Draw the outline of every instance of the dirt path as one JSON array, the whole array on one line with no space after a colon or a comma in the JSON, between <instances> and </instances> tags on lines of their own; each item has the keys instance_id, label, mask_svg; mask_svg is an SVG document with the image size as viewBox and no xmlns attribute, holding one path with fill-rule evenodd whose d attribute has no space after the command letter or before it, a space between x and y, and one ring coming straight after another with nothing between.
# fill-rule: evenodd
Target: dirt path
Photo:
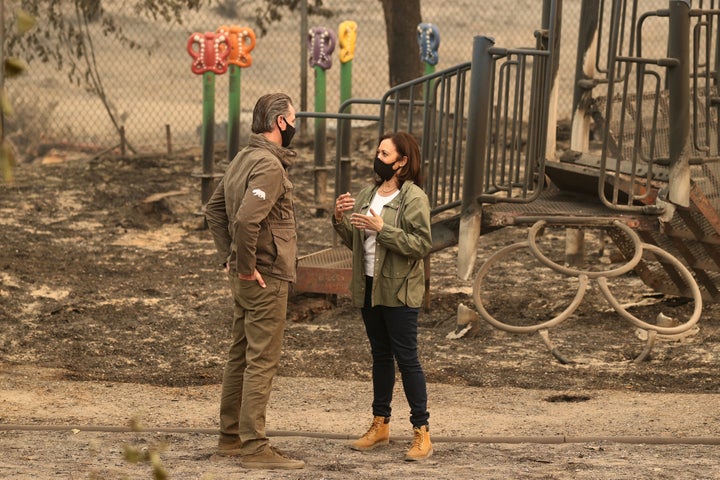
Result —
<instances>
[{"instance_id":1,"label":"dirt path","mask_svg":"<svg viewBox=\"0 0 720 480\"><path fill-rule=\"evenodd\" d=\"M412 465L401 460L409 440L401 392L397 392L393 440L387 449L365 454L348 450L346 439L363 430L368 419L363 415L370 400L367 382L278 377L268 413L268 426L275 444L290 454L307 460L306 470L293 472L256 472L244 470L232 459L213 456L219 385L177 388L106 382L70 382L62 380L63 371L2 365L0 373L0 449L3 453L0 477L17 479L76 478L150 478L150 466L145 463L134 465L123 460L123 447L130 445L147 450L163 445L160 457L171 478L205 479L237 476L246 479L282 478L287 479L376 479L421 477L443 479L511 478L578 479L708 479L720 477L719 426L720 396L707 394L650 394L616 391L592 391L585 397L563 398L542 390L465 387L433 384L429 386L432 431L435 438L435 454L427 462ZM147 428L142 432L125 431L134 418ZM14 428L7 425L31 425L39 430Z\"/></svg>"}]
</instances>

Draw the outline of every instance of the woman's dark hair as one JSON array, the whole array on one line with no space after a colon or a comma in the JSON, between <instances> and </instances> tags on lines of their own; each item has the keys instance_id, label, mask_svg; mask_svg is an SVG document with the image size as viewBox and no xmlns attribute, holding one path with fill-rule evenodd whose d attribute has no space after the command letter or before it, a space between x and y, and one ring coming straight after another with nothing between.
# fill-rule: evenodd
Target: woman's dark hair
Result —
<instances>
[{"instance_id":1,"label":"woman's dark hair","mask_svg":"<svg viewBox=\"0 0 720 480\"><path fill-rule=\"evenodd\" d=\"M401 167L398 173L398 179L401 185L407 180L411 180L417 185L422 188L423 187L422 168L422 162L419 145L415 137L408 133L403 131L385 134L379 139L378 146L384 139L390 139L395 147L400 157L406 156L408 160L405 165ZM375 179L378 186L382 181L379 177Z\"/></svg>"}]
</instances>

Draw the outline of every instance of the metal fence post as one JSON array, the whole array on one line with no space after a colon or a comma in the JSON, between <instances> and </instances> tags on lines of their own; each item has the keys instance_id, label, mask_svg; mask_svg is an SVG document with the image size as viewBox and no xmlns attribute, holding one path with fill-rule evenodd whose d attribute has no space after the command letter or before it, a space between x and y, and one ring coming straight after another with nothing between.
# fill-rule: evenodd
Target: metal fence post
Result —
<instances>
[{"instance_id":1,"label":"metal fence post","mask_svg":"<svg viewBox=\"0 0 720 480\"><path fill-rule=\"evenodd\" d=\"M690 204L689 125L690 82L689 77L689 32L690 26L689 11L690 7L689 0L671 0L670 5L670 21L668 45L668 56L677 60L680 64L668 67L669 112L670 123L669 142L670 171L668 184L669 192L668 199L674 204L686 207Z\"/></svg>"},{"instance_id":2,"label":"metal fence post","mask_svg":"<svg viewBox=\"0 0 720 480\"><path fill-rule=\"evenodd\" d=\"M473 44L468 122L468 133L462 197L462 209L459 230L457 268L459 278L467 281L473 270L476 257L476 248L481 226L481 208L477 200L483 190L485 162L490 104L490 94L492 86L493 64L490 50L494 44L494 39L483 36L475 36Z\"/></svg>"},{"instance_id":3,"label":"metal fence post","mask_svg":"<svg viewBox=\"0 0 720 480\"><path fill-rule=\"evenodd\" d=\"M308 102L307 98L308 82L308 63L307 65L308 52L306 40L308 32L308 15L307 0L301 0L300 5L301 18L300 25L300 43L301 47L300 62L300 111L307 111ZM304 138L307 134L307 123L304 118L300 118L300 136Z\"/></svg>"}]
</instances>

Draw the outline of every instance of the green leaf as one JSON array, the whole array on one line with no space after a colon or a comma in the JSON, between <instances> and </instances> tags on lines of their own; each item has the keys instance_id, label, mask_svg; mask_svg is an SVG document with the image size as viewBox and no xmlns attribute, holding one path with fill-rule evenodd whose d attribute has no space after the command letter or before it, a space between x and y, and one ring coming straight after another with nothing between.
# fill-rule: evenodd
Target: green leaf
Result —
<instances>
[{"instance_id":1,"label":"green leaf","mask_svg":"<svg viewBox=\"0 0 720 480\"><path fill-rule=\"evenodd\" d=\"M12 78L18 76L26 71L26 65L23 61L16 58L6 58L4 62L5 66L5 74L7 78Z\"/></svg>"},{"instance_id":2,"label":"green leaf","mask_svg":"<svg viewBox=\"0 0 720 480\"><path fill-rule=\"evenodd\" d=\"M140 449L132 445L124 445L123 452L123 456L126 461L130 463L138 463L142 461L144 456Z\"/></svg>"},{"instance_id":3,"label":"green leaf","mask_svg":"<svg viewBox=\"0 0 720 480\"><path fill-rule=\"evenodd\" d=\"M17 27L18 33L22 34L28 31L33 28L36 24L36 20L32 15L27 12L23 10L18 10L17 15Z\"/></svg>"},{"instance_id":4,"label":"green leaf","mask_svg":"<svg viewBox=\"0 0 720 480\"><path fill-rule=\"evenodd\" d=\"M7 143L3 143L0 147L0 173L5 182L10 183L13 181L14 176L13 176L15 164L16 164L14 152Z\"/></svg>"},{"instance_id":5,"label":"green leaf","mask_svg":"<svg viewBox=\"0 0 720 480\"><path fill-rule=\"evenodd\" d=\"M8 99L4 88L0 93L0 110L4 114L8 116L13 115L14 111L12 105Z\"/></svg>"}]
</instances>

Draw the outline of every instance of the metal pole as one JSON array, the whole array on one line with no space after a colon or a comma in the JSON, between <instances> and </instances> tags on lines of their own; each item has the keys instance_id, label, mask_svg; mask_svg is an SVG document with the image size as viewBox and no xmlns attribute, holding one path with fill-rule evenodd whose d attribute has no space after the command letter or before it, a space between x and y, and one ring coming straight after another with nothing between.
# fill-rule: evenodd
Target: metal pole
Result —
<instances>
[{"instance_id":1,"label":"metal pole","mask_svg":"<svg viewBox=\"0 0 720 480\"><path fill-rule=\"evenodd\" d=\"M309 64L314 67L315 75L315 112L326 112L326 70L330 68L332 63L332 54L337 43L337 36L335 32L324 27L313 27L308 33L307 41L310 54ZM318 217L322 215L326 209L325 207L327 187L327 168L325 164L326 126L325 119L317 117L315 121L315 142L314 146L315 168L315 191L316 213Z\"/></svg>"},{"instance_id":2,"label":"metal pole","mask_svg":"<svg viewBox=\"0 0 720 480\"><path fill-rule=\"evenodd\" d=\"M714 19L710 25L716 25L715 30L714 46L715 56L714 64L711 75L712 77L712 81L711 85L717 87L720 83L720 25L717 25L718 19ZM715 130L716 138L720 138L720 121L714 126Z\"/></svg>"},{"instance_id":3,"label":"metal pole","mask_svg":"<svg viewBox=\"0 0 720 480\"><path fill-rule=\"evenodd\" d=\"M214 140L215 92L215 74L211 72L207 72L203 74L203 119L201 140L203 149L202 158L201 199L203 207L210 198L213 192L212 178L213 170Z\"/></svg>"},{"instance_id":4,"label":"metal pole","mask_svg":"<svg viewBox=\"0 0 720 480\"><path fill-rule=\"evenodd\" d=\"M229 69L228 117L227 134L227 159L228 163L233 160L239 149L240 125L241 99L241 70L239 66L230 64Z\"/></svg>"},{"instance_id":5,"label":"metal pole","mask_svg":"<svg viewBox=\"0 0 720 480\"><path fill-rule=\"evenodd\" d=\"M541 83L543 87L542 91L538 91L540 104L537 112L546 112L546 131L538 131L538 155L543 155L545 159L554 158L556 147L558 88L558 73L559 67L562 7L562 0L544 0L542 19L542 28L544 33L539 40L543 50L547 50L550 54L546 68L549 69L542 72L543 78ZM544 125L541 121L538 125Z\"/></svg>"},{"instance_id":6,"label":"metal pole","mask_svg":"<svg viewBox=\"0 0 720 480\"><path fill-rule=\"evenodd\" d=\"M326 120L321 118L316 118L314 127L315 131L314 157L315 161L315 192L316 214L320 218L326 209L325 206L327 187L327 169L325 165ZM314 67L315 75L315 112L326 112L326 72L321 66Z\"/></svg>"},{"instance_id":7,"label":"metal pole","mask_svg":"<svg viewBox=\"0 0 720 480\"><path fill-rule=\"evenodd\" d=\"M429 23L420 23L418 26L418 34L417 39L420 52L420 58L424 65L424 76L430 75L435 72L435 67L439 60L439 56L438 52L440 44L440 36L438 27ZM429 104L434 88L434 80L427 82L424 94L425 101Z\"/></svg>"},{"instance_id":8,"label":"metal pole","mask_svg":"<svg viewBox=\"0 0 720 480\"><path fill-rule=\"evenodd\" d=\"M340 103L341 105L351 98L352 94L352 60L342 63L341 62L340 85ZM345 157L349 157L350 153L351 125L350 120L339 120L337 124L341 134L337 137L341 139L342 147L341 153ZM351 113L351 108L348 106L345 111L340 113Z\"/></svg>"},{"instance_id":9,"label":"metal pole","mask_svg":"<svg viewBox=\"0 0 720 480\"><path fill-rule=\"evenodd\" d=\"M248 27L232 26L222 26L217 29L217 33L224 36L228 46L229 53L227 59L229 66L228 113L227 134L227 158L228 164L232 161L240 149L241 91L241 68L246 68L252 65L251 51L255 48L256 38L254 31Z\"/></svg>"},{"instance_id":10,"label":"metal pole","mask_svg":"<svg viewBox=\"0 0 720 480\"><path fill-rule=\"evenodd\" d=\"M0 92L4 92L4 79L5 71L4 73L5 57L4 49L5 27L5 16L4 12L5 8L5 3L3 0L0 4ZM0 145L4 144L5 118L4 112L2 108L0 108ZM2 174L1 170L0 174Z\"/></svg>"},{"instance_id":11,"label":"metal pole","mask_svg":"<svg viewBox=\"0 0 720 480\"><path fill-rule=\"evenodd\" d=\"M583 0L580 12L580 20L576 58L575 80L574 85L572 112L571 150L583 152L588 151L591 119L588 113L592 96L593 82L595 71L594 55L592 49L596 42L599 22L599 0Z\"/></svg>"},{"instance_id":12,"label":"metal pole","mask_svg":"<svg viewBox=\"0 0 720 480\"><path fill-rule=\"evenodd\" d=\"M308 15L307 0L301 0L300 5L301 18L300 27L300 43L301 47L300 64L300 111L307 112L308 100L307 102L308 79L308 65L307 61L308 57L307 38L309 28L308 25ZM300 136L304 138L307 134L307 123L304 118L300 118Z\"/></svg>"},{"instance_id":13,"label":"metal pole","mask_svg":"<svg viewBox=\"0 0 720 480\"><path fill-rule=\"evenodd\" d=\"M165 126L166 140L167 154L171 156L173 152L172 141L171 127L170 124L166 124Z\"/></svg>"},{"instance_id":14,"label":"metal pole","mask_svg":"<svg viewBox=\"0 0 720 480\"><path fill-rule=\"evenodd\" d=\"M571 151L587 152L589 148L591 117L588 111L592 100L592 90L595 85L594 81L595 67L593 47L596 45L599 21L599 0L583 0L581 5L579 30L576 57L576 64L572 111L570 147ZM566 228L565 261L568 265L579 266L583 264L585 248L583 229ZM601 231L600 235L602 240L605 231Z\"/></svg>"},{"instance_id":15,"label":"metal pole","mask_svg":"<svg viewBox=\"0 0 720 480\"><path fill-rule=\"evenodd\" d=\"M483 36L475 36L473 45L468 121L468 131L462 198L462 204L458 243L457 276L466 281L472 273L477 255L476 249L481 227L481 208L477 199L483 191L485 161L488 131L493 69L493 60L490 50L494 44L494 39Z\"/></svg>"},{"instance_id":16,"label":"metal pole","mask_svg":"<svg viewBox=\"0 0 720 480\"><path fill-rule=\"evenodd\" d=\"M714 38L715 43L714 47L715 53L714 63L714 67L712 70L712 78L713 80L712 85L716 85L720 84L720 30L720 26L716 27L715 40ZM712 24L714 24L719 20L715 19Z\"/></svg>"},{"instance_id":17,"label":"metal pole","mask_svg":"<svg viewBox=\"0 0 720 480\"><path fill-rule=\"evenodd\" d=\"M352 65L356 46L357 24L353 21L346 21L341 23L338 29L338 35L340 50L341 71L340 76L340 102L341 108L340 113L351 114L350 103L345 103L352 98ZM350 157L351 123L350 119L337 120L340 161L339 172L336 172L336 179L340 180L336 186L336 190L343 185L348 187L341 192L349 191L351 181L350 174L351 161Z\"/></svg>"},{"instance_id":18,"label":"metal pole","mask_svg":"<svg viewBox=\"0 0 720 480\"><path fill-rule=\"evenodd\" d=\"M668 50L669 58L677 60L678 65L668 67L669 113L670 122L669 129L669 150L670 168L668 186L668 198L672 203L685 207L689 206L690 182L689 147L689 127L690 123L689 114L690 91L689 68L689 46L690 20L689 16L690 0L670 0L670 7Z\"/></svg>"},{"instance_id":19,"label":"metal pole","mask_svg":"<svg viewBox=\"0 0 720 480\"><path fill-rule=\"evenodd\" d=\"M490 107L490 96L492 85L492 57L489 51L494 45L494 39L484 36L475 36L473 45L470 92L468 118L468 135L466 149L466 157L462 199L462 214L474 212L477 208L477 199L483 191L483 169L486 151Z\"/></svg>"}]
</instances>

